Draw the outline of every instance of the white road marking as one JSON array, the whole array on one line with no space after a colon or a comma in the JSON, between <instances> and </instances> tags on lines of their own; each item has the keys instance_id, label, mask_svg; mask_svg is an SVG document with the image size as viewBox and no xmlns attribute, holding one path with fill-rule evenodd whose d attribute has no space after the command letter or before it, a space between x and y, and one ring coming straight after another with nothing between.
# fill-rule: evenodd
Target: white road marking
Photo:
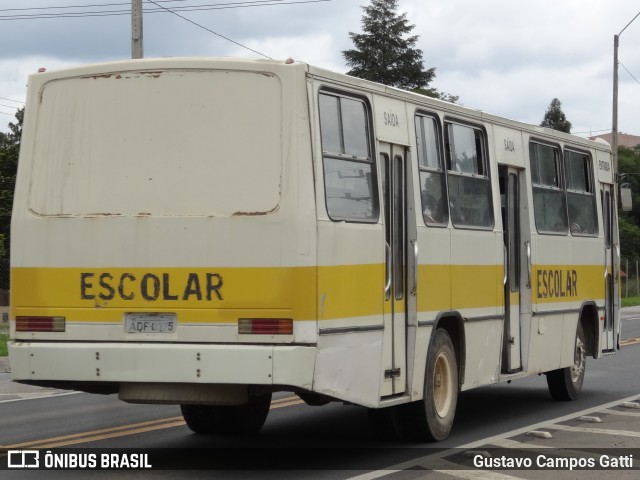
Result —
<instances>
[{"instance_id":1,"label":"white road marking","mask_svg":"<svg viewBox=\"0 0 640 480\"><path fill-rule=\"evenodd\" d=\"M567 415L546 421L541 422L537 424L531 425L498 435L460 446L459 449L473 449L488 443L491 444L497 440L524 434L529 431L541 428L552 428L553 424L562 422L573 419L580 416L589 415L604 409L609 409L618 405L624 402L637 400L640 394L635 394L635 395L597 406Z\"/></svg>"},{"instance_id":2,"label":"white road marking","mask_svg":"<svg viewBox=\"0 0 640 480\"><path fill-rule=\"evenodd\" d=\"M640 438L640 432L631 431L623 430L615 430L594 428L578 427L563 425L554 425L553 428L557 430L561 430L566 431L580 433L591 433L601 435L622 436L626 436L631 437Z\"/></svg>"},{"instance_id":3,"label":"white road marking","mask_svg":"<svg viewBox=\"0 0 640 480\"><path fill-rule=\"evenodd\" d=\"M30 393L0 394L0 404L29 400L47 398L58 397L79 394L84 392L74 391L65 392L67 391L58 393L54 392ZM2 400L2 396L19 397Z\"/></svg>"},{"instance_id":4,"label":"white road marking","mask_svg":"<svg viewBox=\"0 0 640 480\"><path fill-rule=\"evenodd\" d=\"M431 455L427 455L394 465L386 469L369 472L351 478L348 480L372 480L417 466L427 466L432 471L437 471L469 480L488 480L492 479L510 480L519 478L494 472L480 471L458 470L460 466L444 460L444 458L464 450L478 449L490 445L504 446L508 448L509 442L516 442L508 438L542 428L560 429L556 424L617 406L624 402L637 401L640 395L639 393L629 397L593 407L585 410L542 422L483 439ZM582 429L586 430L593 430L597 433L603 431L599 429ZM522 443L512 443L513 446L522 447ZM640 436L640 432L629 432L636 436ZM545 448L537 445L531 448Z\"/></svg>"}]
</instances>

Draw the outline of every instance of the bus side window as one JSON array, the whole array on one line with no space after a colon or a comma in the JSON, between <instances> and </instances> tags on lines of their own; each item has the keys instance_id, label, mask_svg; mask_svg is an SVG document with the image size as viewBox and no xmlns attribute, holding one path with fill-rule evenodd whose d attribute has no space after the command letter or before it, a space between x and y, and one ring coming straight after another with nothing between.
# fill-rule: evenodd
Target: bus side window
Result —
<instances>
[{"instance_id":1,"label":"bus side window","mask_svg":"<svg viewBox=\"0 0 640 480\"><path fill-rule=\"evenodd\" d=\"M488 173L484 135L480 129L458 124L448 123L446 127L447 161L447 174L450 212L452 222L455 227L464 227L487 229L493 228L494 222L491 185Z\"/></svg>"},{"instance_id":2,"label":"bus side window","mask_svg":"<svg viewBox=\"0 0 640 480\"><path fill-rule=\"evenodd\" d=\"M562 183L562 166L560 162L560 152L558 148L548 145L530 142L530 156L534 213L536 227L539 233L564 234L568 233L566 199Z\"/></svg>"},{"instance_id":3,"label":"bus side window","mask_svg":"<svg viewBox=\"0 0 640 480\"><path fill-rule=\"evenodd\" d=\"M571 151L565 151L565 167L567 182L567 199L570 230L573 235L581 235L596 236L598 233L598 226L595 195L593 181L591 157L588 155Z\"/></svg>"},{"instance_id":4,"label":"bus side window","mask_svg":"<svg viewBox=\"0 0 640 480\"><path fill-rule=\"evenodd\" d=\"M367 106L362 100L324 92L319 94L319 108L326 203L328 216L334 221L377 222L378 214L374 162L371 152L371 138L369 126L369 111Z\"/></svg>"},{"instance_id":5,"label":"bus side window","mask_svg":"<svg viewBox=\"0 0 640 480\"><path fill-rule=\"evenodd\" d=\"M442 166L438 128L435 118L418 114L415 119L417 153L420 181L423 216L425 223L430 226L438 226L442 227L448 225L448 217L447 198L444 172Z\"/></svg>"}]
</instances>

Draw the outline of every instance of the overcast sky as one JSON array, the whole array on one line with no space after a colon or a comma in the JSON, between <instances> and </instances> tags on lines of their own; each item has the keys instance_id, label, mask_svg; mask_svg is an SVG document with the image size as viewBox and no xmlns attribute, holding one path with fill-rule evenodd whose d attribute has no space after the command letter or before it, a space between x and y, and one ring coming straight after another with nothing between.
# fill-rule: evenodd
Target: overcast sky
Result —
<instances>
[{"instance_id":1,"label":"overcast sky","mask_svg":"<svg viewBox=\"0 0 640 480\"><path fill-rule=\"evenodd\" d=\"M559 98L576 134L611 130L612 100L613 38L640 12L639 0L483 0L399 0L399 12L407 12L422 51L425 68L436 67L437 77L431 86L459 97L460 104L514 119L539 125L552 98ZM74 65L131 58L129 0L1 0L0 8L0 130L5 131L19 101L24 101L27 76L43 66L50 70ZM272 58L285 59L289 57L340 72L348 71L340 52L353 47L348 34L361 31L362 6L370 0L184 0L170 2L154 0L167 8L224 5L231 8L202 11L179 11L181 15L207 28ZM221 38L172 14L147 12L144 17L144 57L204 56L257 56L257 54ZM640 136L640 17L620 35L620 56L619 131ZM15 19L19 16L81 13L81 18ZM76 8L38 9L44 7L83 6ZM152 4L145 1L145 9L158 9ZM107 12L123 15L93 16Z\"/></svg>"}]
</instances>

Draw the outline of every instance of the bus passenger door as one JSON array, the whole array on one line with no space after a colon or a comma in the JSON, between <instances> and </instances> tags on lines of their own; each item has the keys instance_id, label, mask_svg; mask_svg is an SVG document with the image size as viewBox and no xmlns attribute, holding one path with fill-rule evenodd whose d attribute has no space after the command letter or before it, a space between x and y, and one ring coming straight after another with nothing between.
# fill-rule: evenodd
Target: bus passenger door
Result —
<instances>
[{"instance_id":1,"label":"bus passenger door","mask_svg":"<svg viewBox=\"0 0 640 480\"><path fill-rule=\"evenodd\" d=\"M601 348L603 352L614 352L617 347L617 335L619 328L617 324L618 320L616 317L615 300L617 297L616 282L615 275L618 273L615 271L614 234L613 222L615 218L613 208L613 191L611 186L605 185L601 195L603 218L603 223L605 242L605 263L604 268L605 290L605 315L603 327L604 338L601 342Z\"/></svg>"},{"instance_id":2,"label":"bus passenger door","mask_svg":"<svg viewBox=\"0 0 640 480\"><path fill-rule=\"evenodd\" d=\"M410 254L408 245L416 245L415 240L408 239L408 224L410 220L408 204L411 200L407 193L408 176L407 172L408 168L404 147L386 143L380 143L380 163L383 192L385 235L385 282L384 299L383 378L382 396L394 395L404 393L406 389L407 367L406 337L408 302L408 297L411 293L411 281L408 277L408 258L417 254L412 250ZM412 263L411 272L415 268Z\"/></svg>"},{"instance_id":3,"label":"bus passenger door","mask_svg":"<svg viewBox=\"0 0 640 480\"><path fill-rule=\"evenodd\" d=\"M523 199L520 186L524 173L516 169L500 165L499 172L502 217L504 230L504 292L505 314L502 355L502 373L511 373L519 371L523 368L522 360L528 344L527 325L524 321L530 317L530 311L531 285L526 280L528 273L521 270L528 266L530 251L530 242L528 229L522 227L527 218L526 212L523 208Z\"/></svg>"}]
</instances>

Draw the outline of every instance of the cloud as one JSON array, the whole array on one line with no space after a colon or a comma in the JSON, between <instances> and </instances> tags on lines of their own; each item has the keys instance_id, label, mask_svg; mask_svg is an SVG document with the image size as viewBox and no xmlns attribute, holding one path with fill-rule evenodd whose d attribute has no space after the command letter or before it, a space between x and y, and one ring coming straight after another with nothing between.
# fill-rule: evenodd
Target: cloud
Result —
<instances>
[{"instance_id":1,"label":"cloud","mask_svg":"<svg viewBox=\"0 0 640 480\"><path fill-rule=\"evenodd\" d=\"M37 72L39 68L56 69L64 68L77 64L77 62L62 60L58 58L42 56L29 56L25 57L12 59L0 59L0 96L9 99L24 102L26 97L27 80L29 75ZM14 114L17 109L24 105L5 100L0 100L0 104L6 105L0 108L0 131L8 132L8 122L15 122Z\"/></svg>"},{"instance_id":2,"label":"cloud","mask_svg":"<svg viewBox=\"0 0 640 480\"><path fill-rule=\"evenodd\" d=\"M482 2L468 2L460 0L421 2L417 0L407 0L405 4L412 23L416 24L415 33L421 35L419 47L423 50L426 66L437 66L436 88L460 96L460 103L500 115L536 124L540 122L552 98L559 98L563 103L563 108L576 131L611 128L613 35L637 14L638 5L634 2L620 1L613 10L609 2L598 0L586 4L576 0L540 0L526 3L489 0ZM639 105L640 84L631 85L621 74L620 125L640 134L640 121L631 114ZM625 45L624 55L640 74L640 50L630 47L640 42L640 19L638 24L626 31L621 39L621 57Z\"/></svg>"},{"instance_id":3,"label":"cloud","mask_svg":"<svg viewBox=\"0 0 640 480\"><path fill-rule=\"evenodd\" d=\"M559 98L575 130L602 129L611 125L613 34L620 31L639 12L636 0L618 0L612 9L610 0L539 0L532 2L445 0L399 0L399 12L404 12L420 38L417 46L422 50L426 68L437 67L437 76L432 86L459 97L466 106L533 123L539 123L552 98ZM347 70L340 52L352 47L348 33L361 31L361 6L369 4L368 0L336 0L329 2L179 13L205 27L278 60L290 57L339 72ZM42 65L52 67L130 58L130 23L128 15L114 17L0 22L0 42L11 47L0 50L0 97L23 98L26 75ZM144 16L145 57L186 56L257 56L174 15L157 13ZM620 73L620 130L640 134L640 84L621 68ZM640 18L626 29L620 41L620 59L636 78L640 77L640 24ZM5 0L1 8L26 8L22 0ZM29 8L52 5L51 0L30 0ZM55 5L75 5L74 0L56 0ZM191 4L212 3L189 0Z\"/></svg>"},{"instance_id":4,"label":"cloud","mask_svg":"<svg viewBox=\"0 0 640 480\"><path fill-rule=\"evenodd\" d=\"M336 61L336 56L337 46L334 38L329 33L312 33L307 35L280 37L269 37L258 42L251 40L246 43L248 47L264 52L268 52L270 56L275 59L286 59L291 57L295 60L336 71L344 71L344 66L342 62ZM252 56L251 53L237 46L231 56Z\"/></svg>"},{"instance_id":5,"label":"cloud","mask_svg":"<svg viewBox=\"0 0 640 480\"><path fill-rule=\"evenodd\" d=\"M108 17L97 19L84 18L13 21L0 22L0 44L12 46L0 50L0 58L17 58L36 55L63 58L83 59L87 61L95 61L126 57L130 51L130 18L124 17Z\"/></svg>"}]
</instances>

